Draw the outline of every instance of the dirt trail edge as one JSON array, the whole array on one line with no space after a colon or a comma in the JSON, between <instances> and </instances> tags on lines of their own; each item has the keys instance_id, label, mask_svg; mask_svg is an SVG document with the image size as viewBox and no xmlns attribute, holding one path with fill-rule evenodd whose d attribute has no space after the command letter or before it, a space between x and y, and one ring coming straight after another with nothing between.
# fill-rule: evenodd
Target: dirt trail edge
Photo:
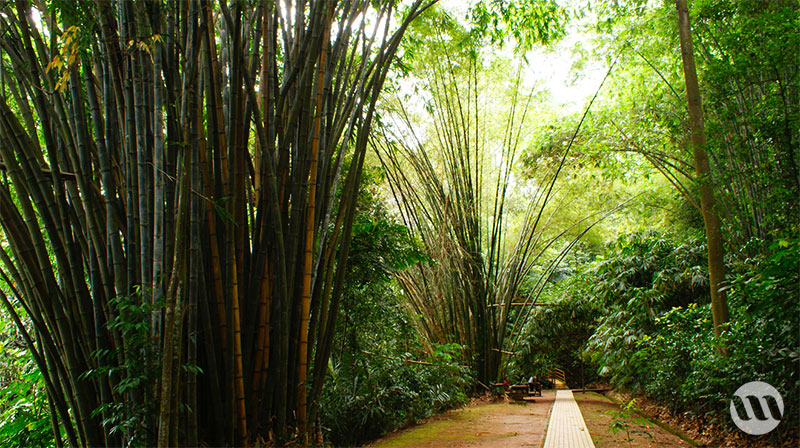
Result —
<instances>
[{"instance_id":1,"label":"dirt trail edge","mask_svg":"<svg viewBox=\"0 0 800 448\"><path fill-rule=\"evenodd\" d=\"M640 425L631 418L615 417L613 413L621 410L619 405L613 402L603 395L593 392L575 393L574 397L579 406L585 422L596 448L625 448L629 447L644 448L689 448L695 446L648 420L647 425ZM620 420L629 431L621 430L613 434L609 429L615 419Z\"/></svg>"},{"instance_id":2,"label":"dirt trail edge","mask_svg":"<svg viewBox=\"0 0 800 448\"><path fill-rule=\"evenodd\" d=\"M549 412L553 403L555 392L545 390L542 397L536 397L535 402L523 403L508 403L501 401L477 401L464 408L447 412L429 419L416 426L389 434L368 446L377 448L392 447L456 448L463 447L540 447L543 441Z\"/></svg>"}]
</instances>

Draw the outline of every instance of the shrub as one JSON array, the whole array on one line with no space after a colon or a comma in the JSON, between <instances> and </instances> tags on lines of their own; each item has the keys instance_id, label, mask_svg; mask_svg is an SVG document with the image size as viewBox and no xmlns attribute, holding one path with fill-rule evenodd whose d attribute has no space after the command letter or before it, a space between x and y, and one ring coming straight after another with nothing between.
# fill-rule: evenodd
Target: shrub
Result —
<instances>
[{"instance_id":1,"label":"shrub","mask_svg":"<svg viewBox=\"0 0 800 448\"><path fill-rule=\"evenodd\" d=\"M770 437L779 437L786 432L797 431L800 405L800 338L797 317L800 313L800 239L779 240L769 245L762 242L751 243L763 247L757 256L729 263L728 292L730 319L720 339L713 336L709 298L694 286L707 284L702 245L696 240L678 245L652 234L634 236L617 244L614 256L593 270L598 280L593 296L607 306L607 312L590 341L589 350L603 372L617 385L624 386L670 406L672 410L702 417L731 425L728 413L730 400L736 389L746 382L759 380L771 384L781 392L785 403L783 420L796 423L783 425ZM729 356L721 356L716 348L721 344L729 350Z\"/></svg>"},{"instance_id":2,"label":"shrub","mask_svg":"<svg viewBox=\"0 0 800 448\"><path fill-rule=\"evenodd\" d=\"M461 356L462 348L456 345L426 346L414 328L399 295L399 288L393 278L393 274L419 262L430 262L429 257L420 250L420 243L411 237L407 229L388 214L379 203L368 197L361 198L362 209L354 223L352 245L336 331L337 335L330 362L329 377L325 382L320 407L320 419L328 440L337 446L356 445L378 437L390 430L467 402L467 392L472 386L472 373L462 366L467 362Z\"/></svg>"},{"instance_id":3,"label":"shrub","mask_svg":"<svg viewBox=\"0 0 800 448\"><path fill-rule=\"evenodd\" d=\"M44 380L41 373L27 349L18 330L4 313L0 311L0 446L8 447L51 446L55 444L51 420L48 411L48 402Z\"/></svg>"},{"instance_id":4,"label":"shrub","mask_svg":"<svg viewBox=\"0 0 800 448\"><path fill-rule=\"evenodd\" d=\"M470 372L460 365L461 360L456 356L457 347L439 346L433 356L422 362L406 359L410 354L397 358L389 358L374 354L346 355L331 362L331 377L326 383L322 406L322 423L328 433L328 438L335 446L353 446L379 437L386 432L451 408L465 404L468 400L467 392L471 385Z\"/></svg>"}]
</instances>

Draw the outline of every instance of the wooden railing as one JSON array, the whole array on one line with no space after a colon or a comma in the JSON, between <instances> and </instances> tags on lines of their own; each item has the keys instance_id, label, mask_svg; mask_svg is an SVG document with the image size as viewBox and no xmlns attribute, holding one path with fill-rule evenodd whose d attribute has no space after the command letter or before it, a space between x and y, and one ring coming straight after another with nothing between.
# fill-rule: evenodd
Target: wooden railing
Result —
<instances>
[{"instance_id":1,"label":"wooden railing","mask_svg":"<svg viewBox=\"0 0 800 448\"><path fill-rule=\"evenodd\" d=\"M558 388L555 382L560 381L563 385L563 387L566 387L566 382L565 373L563 370L556 368L550 370L548 377L553 383L555 388Z\"/></svg>"}]
</instances>

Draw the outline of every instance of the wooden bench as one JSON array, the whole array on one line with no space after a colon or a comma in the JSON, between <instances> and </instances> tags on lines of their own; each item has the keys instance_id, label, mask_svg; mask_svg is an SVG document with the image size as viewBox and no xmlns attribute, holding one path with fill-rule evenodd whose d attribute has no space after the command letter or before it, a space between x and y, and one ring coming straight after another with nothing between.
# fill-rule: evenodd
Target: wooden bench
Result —
<instances>
[{"instance_id":1,"label":"wooden bench","mask_svg":"<svg viewBox=\"0 0 800 448\"><path fill-rule=\"evenodd\" d=\"M532 377L525 383L512 385L505 382L492 384L492 389L495 396L500 396L506 394L510 398L516 400L532 401L533 397L538 396L542 396L542 383L533 377Z\"/></svg>"},{"instance_id":2,"label":"wooden bench","mask_svg":"<svg viewBox=\"0 0 800 448\"><path fill-rule=\"evenodd\" d=\"M543 384L535 378L531 378L527 384L529 387L530 395L537 396L542 396L542 392Z\"/></svg>"},{"instance_id":3,"label":"wooden bench","mask_svg":"<svg viewBox=\"0 0 800 448\"><path fill-rule=\"evenodd\" d=\"M512 385L509 387L508 394L510 398L517 400L521 400L525 397L530 395L528 384L519 384L515 385Z\"/></svg>"}]
</instances>

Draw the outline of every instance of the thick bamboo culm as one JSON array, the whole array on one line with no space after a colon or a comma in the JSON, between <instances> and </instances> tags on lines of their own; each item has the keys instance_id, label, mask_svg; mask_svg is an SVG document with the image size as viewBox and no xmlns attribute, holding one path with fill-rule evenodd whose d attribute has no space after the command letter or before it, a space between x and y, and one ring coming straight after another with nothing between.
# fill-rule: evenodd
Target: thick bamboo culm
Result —
<instances>
[{"instance_id":1,"label":"thick bamboo culm","mask_svg":"<svg viewBox=\"0 0 800 448\"><path fill-rule=\"evenodd\" d=\"M0 278L3 307L17 319L22 312L30 317L33 331L24 330L47 385L54 420L68 439L57 436L58 446L145 445L246 445L259 440L282 442L314 428L346 269L357 193L376 102L401 39L409 24L435 1L413 0L400 18L393 2L314 0L283 2L267 0L252 3L203 0L87 0L53 11L40 11L40 1L17 0L0 4L0 69L19 74L0 83L0 167L9 181L0 182ZM125 402L120 418L139 423L112 428L111 406ZM132 309L145 310L143 321L130 322ZM144 339L133 328L144 328Z\"/></svg>"}]
</instances>

